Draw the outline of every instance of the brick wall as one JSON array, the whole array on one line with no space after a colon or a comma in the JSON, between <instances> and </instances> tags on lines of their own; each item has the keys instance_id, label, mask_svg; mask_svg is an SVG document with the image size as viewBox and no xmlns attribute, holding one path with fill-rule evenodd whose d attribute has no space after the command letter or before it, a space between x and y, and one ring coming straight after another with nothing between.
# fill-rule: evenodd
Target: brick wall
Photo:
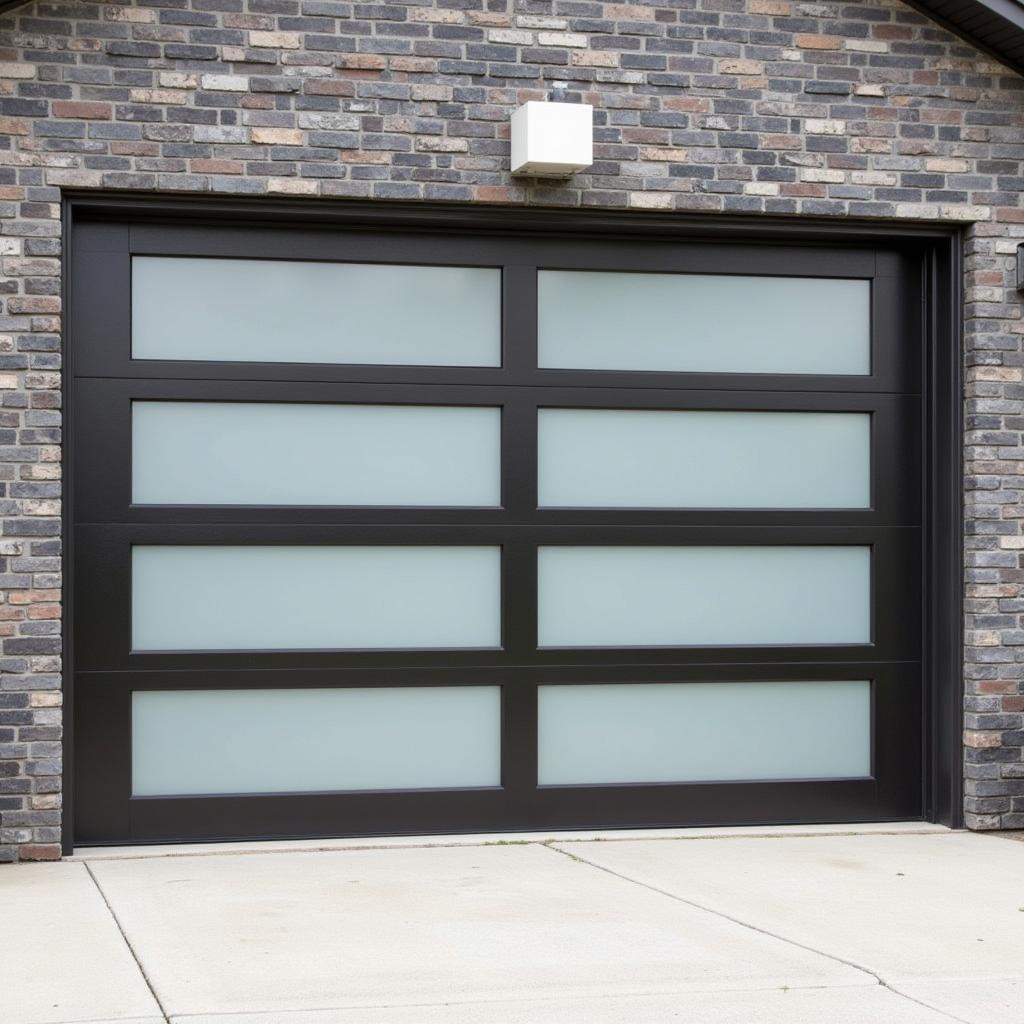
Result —
<instances>
[{"instance_id":1,"label":"brick wall","mask_svg":"<svg viewBox=\"0 0 1024 1024\"><path fill-rule=\"evenodd\" d=\"M969 824L977 828L1024 827L1024 493L1024 388L1020 298L1013 288L1013 254L1023 234L1024 81L900 3L880 0L852 4L787 0L681 0L628 4L559 0L393 0L384 4L327 0L148 0L114 3L35 2L0 18L0 645L0 859L56 857L60 823L60 191L62 187L547 204L645 209L943 220L965 224L967 311L967 699L965 727ZM526 99L543 98L556 80L596 109L596 163L566 185L511 182L507 173L509 112Z\"/></svg>"}]
</instances>

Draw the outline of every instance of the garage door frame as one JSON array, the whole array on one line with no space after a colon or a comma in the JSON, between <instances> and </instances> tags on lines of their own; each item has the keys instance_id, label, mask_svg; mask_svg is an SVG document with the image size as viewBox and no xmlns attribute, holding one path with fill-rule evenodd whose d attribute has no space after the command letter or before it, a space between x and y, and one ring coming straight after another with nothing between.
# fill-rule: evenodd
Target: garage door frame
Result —
<instances>
[{"instance_id":1,"label":"garage door frame","mask_svg":"<svg viewBox=\"0 0 1024 1024\"><path fill-rule=\"evenodd\" d=\"M65 252L71 253L75 226L91 220L112 223L145 220L173 233L173 225L202 224L214 231L229 231L232 225L266 224L275 228L359 229L416 234L441 229L464 233L613 241L627 248L655 239L702 243L709 260L724 268L731 249L718 243L743 241L751 245L848 246L898 243L922 252L924 273L926 361L924 501L926 546L924 628L925 678L930 681L925 712L925 818L955 826L961 823L961 666L962 578L960 549L961 497L960 322L961 241L959 231L906 224L623 214L593 211L552 211L463 206L232 200L68 193L64 203ZM73 608L67 606L65 624L65 698L69 727L65 745L65 787L73 804L74 691L72 685L74 663ZM64 342L68 380L76 357L74 309L89 289L81 269L65 274L65 307L68 313ZM71 511L75 486L72 448L76 440L74 429L66 441L64 531L68 549L65 595L73 594ZM597 658L585 672L590 680L603 673ZM708 799L728 800L724 791L716 796L710 785ZM789 818L783 800L777 820ZM74 414L68 387L68 423ZM65 841L68 850L74 840L69 827ZM74 820L74 806L67 806L67 820Z\"/></svg>"}]
</instances>

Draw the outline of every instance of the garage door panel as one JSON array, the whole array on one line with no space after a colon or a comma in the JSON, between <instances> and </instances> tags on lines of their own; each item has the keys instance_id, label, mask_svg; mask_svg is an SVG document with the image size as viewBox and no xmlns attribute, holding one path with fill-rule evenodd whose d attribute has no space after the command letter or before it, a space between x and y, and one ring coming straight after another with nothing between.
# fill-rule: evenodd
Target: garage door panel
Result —
<instances>
[{"instance_id":1,"label":"garage door panel","mask_svg":"<svg viewBox=\"0 0 1024 1024\"><path fill-rule=\"evenodd\" d=\"M407 522L409 511L372 502L375 493L412 506L419 500L415 513L417 522L622 523L681 524L726 521L739 525L846 524L894 525L919 521L920 465L907 455L920 447L920 399L916 397L755 392L727 393L631 389L447 387L319 383L116 380L90 378L74 383L78 522L169 522L292 521L299 512L305 522ZM390 433L379 439L354 435L343 452L317 453L331 438L283 428L271 437L283 454L277 461L267 449L266 462L288 471L260 474L264 448L238 453L229 431L215 431L195 461L195 477L175 496L173 482L190 468L185 433L155 471L164 508L132 503L134 467L139 461L131 411L136 405L181 416L194 405L208 415L226 407L245 413L266 406L277 416L331 420L362 415L381 420ZM870 507L847 509L813 507L761 508L754 480L742 468L744 458L761 472L772 469L772 495L780 494L779 467L799 476L802 499L810 502L822 489L820 477L841 480L848 473L846 453L805 434L806 452L780 452L773 467L766 437L749 451L736 447L739 466L729 456L728 437L716 424L724 417L757 426L753 413L776 414L799 427L801 412L816 423L823 417L870 417ZM706 502L727 497L726 484L748 507L736 508L707 504L702 508L539 508L538 479L545 470L541 429L546 415L567 416L576 410L594 415L618 445L613 450L591 431L579 436L592 447L561 453L575 475L599 498L602 486L619 486L616 451L634 476L649 465L649 476L620 482L634 497L644 480L674 474L679 482L661 481L658 488ZM675 443L670 449L671 465L663 467L650 445L632 460L616 414L677 412L712 434L715 444L700 465L688 464ZM232 500L233 508L194 503L204 461L216 458L225 460L224 481L213 481L219 497L236 497L230 482L242 477L253 499L265 476L278 499L291 497L289 503L270 506ZM364 481L358 492L344 481L318 480L324 458L339 469L361 463ZM459 417L487 419L480 429L445 446L442 431L456 429ZM403 422L411 429L420 415L425 424L412 451L401 451ZM714 493L706 479L691 479L706 463L724 482ZM500 508L462 507L472 500L490 499L500 489ZM418 490L402 466L415 457ZM359 504L310 504L312 497L322 501L361 498ZM500 450L492 452L494 432L500 432ZM391 450L400 456L376 469ZM836 467L820 464L834 454ZM310 477L309 487L302 488L302 473ZM595 467L606 480L592 479Z\"/></svg>"},{"instance_id":2,"label":"garage door panel","mask_svg":"<svg viewBox=\"0 0 1024 1024\"><path fill-rule=\"evenodd\" d=\"M893 721L913 720L921 711L920 665L884 666L862 663L848 666L797 665L759 666L652 666L639 675L627 668L605 665L590 668L386 670L369 677L363 670L304 672L299 679L282 672L81 674L75 722L85 741L80 747L76 835L79 842L134 842L222 838L468 831L670 824L682 820L695 824L880 820L921 814L920 735L892 729ZM477 689L483 683L502 686L504 707L501 787L425 792L358 792L144 797L131 795L131 708L133 693L188 693L200 684L247 695L261 688L272 692L290 682L302 690L314 686L330 692L341 686L364 688L369 679L379 688L404 686ZM536 704L538 685L635 685L641 690L688 680L701 690L709 685L802 679L809 683L826 678L839 682L871 679L872 776L868 779L740 780L729 782L537 786L537 746L518 741Z\"/></svg>"},{"instance_id":3,"label":"garage door panel","mask_svg":"<svg viewBox=\"0 0 1024 1024\"><path fill-rule=\"evenodd\" d=\"M559 269L638 273L777 276L782 266L789 278L873 280L871 373L866 375L795 373L629 372L630 387L760 388L769 380L779 389L804 391L907 392L919 390L920 351L917 342L921 315L901 300L906 290L918 288L913 261L897 259L879 272L876 251L733 245L642 245L623 241L611 247L548 240L543 244L513 237L499 239L348 233L333 236L283 230L177 228L173 226L132 225L130 236L120 235L123 252L102 254L102 273L83 259L80 284L76 286L76 334L87 342L76 355L76 373L87 376L145 377L168 376L190 379L306 380L447 383L522 383L608 385L615 371L539 369L531 353L536 353L537 325L515 310L536 308L536 270ZM504 288L504 365L509 370L453 365L444 367L313 363L297 365L284 359L259 363L201 359L131 359L131 258L169 257L317 261L502 268L505 276L514 270L529 284L528 294L517 292L513 307ZM89 301L101 280L100 292L109 292L104 302Z\"/></svg>"},{"instance_id":4,"label":"garage door panel","mask_svg":"<svg viewBox=\"0 0 1024 1024\"><path fill-rule=\"evenodd\" d=\"M354 664L405 663L435 657L486 664L597 662L609 656L599 635L580 643L537 649L538 547L576 547L619 550L656 549L758 549L870 548L873 610L870 642L844 638L842 643L809 643L805 636L782 644L755 637L748 642L698 644L646 638L628 647L630 660L640 663L662 660L666 650L685 651L686 660L708 663L733 660L752 661L781 658L861 659L866 651L879 660L915 658L920 611L914 596L920 567L919 531L913 528L803 527L737 527L555 526L515 529L508 526L452 523L412 527L394 525L246 524L81 525L76 531L76 576L83 600L78 610L82 625L77 647L78 665L84 669L172 667L204 664L243 667L251 663ZM335 548L388 549L397 546L428 550L502 546L501 613L503 620L503 649L488 652L489 642L461 652L448 643L441 654L413 644L378 651L317 647L302 651L284 646L284 640L252 649L157 651L140 650L132 641L131 553L133 546L188 550L228 548L286 548L297 545L310 552ZM184 594L192 584L203 588L204 600L215 602L219 577L206 582L201 573L183 579ZM266 579L269 596L273 593L273 579Z\"/></svg>"}]
</instances>

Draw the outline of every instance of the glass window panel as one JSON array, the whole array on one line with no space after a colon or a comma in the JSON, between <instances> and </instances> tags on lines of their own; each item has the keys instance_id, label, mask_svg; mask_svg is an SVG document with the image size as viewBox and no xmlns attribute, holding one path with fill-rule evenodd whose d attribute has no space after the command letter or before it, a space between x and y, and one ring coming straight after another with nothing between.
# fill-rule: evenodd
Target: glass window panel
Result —
<instances>
[{"instance_id":1,"label":"glass window panel","mask_svg":"<svg viewBox=\"0 0 1024 1024\"><path fill-rule=\"evenodd\" d=\"M500 782L500 688L496 686L323 689L279 689L187 691L136 691L132 697L132 775L134 796L182 794L250 793L499 786Z\"/></svg>"},{"instance_id":2,"label":"glass window panel","mask_svg":"<svg viewBox=\"0 0 1024 1024\"><path fill-rule=\"evenodd\" d=\"M501 272L490 268L436 267L296 261L160 257L144 257L132 260L132 354L135 359L211 360L255 362L497 366L501 363Z\"/></svg>"},{"instance_id":3,"label":"glass window panel","mask_svg":"<svg viewBox=\"0 0 1024 1024\"><path fill-rule=\"evenodd\" d=\"M132 550L132 645L135 650L227 650L423 648L491 648L500 647L500 547L475 546L135 546Z\"/></svg>"},{"instance_id":4,"label":"glass window panel","mask_svg":"<svg viewBox=\"0 0 1024 1024\"><path fill-rule=\"evenodd\" d=\"M605 409L540 409L539 414L539 500L540 506L650 508L863 508L870 506L870 413L609 410Z\"/></svg>"},{"instance_id":5,"label":"glass window panel","mask_svg":"<svg viewBox=\"0 0 1024 1024\"><path fill-rule=\"evenodd\" d=\"M641 783L865 777L871 775L871 687L868 681L768 682L544 685L539 688L538 771L541 785Z\"/></svg>"},{"instance_id":6,"label":"glass window panel","mask_svg":"<svg viewBox=\"0 0 1024 1024\"><path fill-rule=\"evenodd\" d=\"M863 644L871 641L869 546L744 546L640 547L550 546L538 550L538 633L540 646L601 647L637 646L823 644Z\"/></svg>"},{"instance_id":7,"label":"glass window panel","mask_svg":"<svg viewBox=\"0 0 1024 1024\"><path fill-rule=\"evenodd\" d=\"M500 506L500 409L418 406L136 401L132 406L132 502L143 504L354 505L411 506Z\"/></svg>"},{"instance_id":8,"label":"glass window panel","mask_svg":"<svg viewBox=\"0 0 1024 1024\"><path fill-rule=\"evenodd\" d=\"M870 370L870 283L865 280L812 278L562 271L539 271L539 366L543 367L694 372L802 374L868 374Z\"/></svg>"}]
</instances>

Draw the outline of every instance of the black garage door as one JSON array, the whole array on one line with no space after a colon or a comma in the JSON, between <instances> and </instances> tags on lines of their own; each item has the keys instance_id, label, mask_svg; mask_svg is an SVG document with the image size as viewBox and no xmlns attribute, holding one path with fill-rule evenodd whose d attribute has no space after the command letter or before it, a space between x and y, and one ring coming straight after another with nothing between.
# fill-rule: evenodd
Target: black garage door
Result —
<instances>
[{"instance_id":1,"label":"black garage door","mask_svg":"<svg viewBox=\"0 0 1024 1024\"><path fill-rule=\"evenodd\" d=\"M921 264L898 249L457 232L336 230L126 221L77 225L72 268L76 841L84 843L242 837L911 818L922 814Z\"/></svg>"}]
</instances>

